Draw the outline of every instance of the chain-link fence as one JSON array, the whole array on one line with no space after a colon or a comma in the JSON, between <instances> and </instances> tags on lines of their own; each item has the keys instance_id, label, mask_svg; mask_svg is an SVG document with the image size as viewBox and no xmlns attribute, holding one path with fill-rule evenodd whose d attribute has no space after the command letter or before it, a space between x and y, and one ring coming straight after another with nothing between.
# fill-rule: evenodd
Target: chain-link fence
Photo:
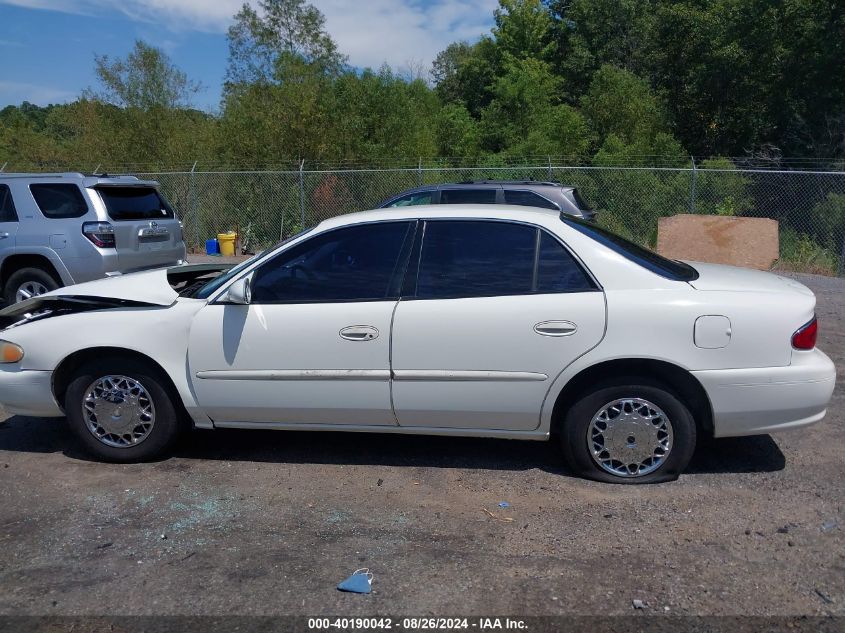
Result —
<instances>
[{"instance_id":1,"label":"chain-link fence","mask_svg":"<svg viewBox=\"0 0 845 633\"><path fill-rule=\"evenodd\" d=\"M427 184L492 179L554 181L575 186L599 213L599 223L648 247L656 244L657 218L683 213L767 217L780 221L781 268L827 274L843 274L845 265L845 172L829 171L631 167L572 167L548 165L532 167L429 168L403 169L255 171L200 171L137 173L142 177L158 180L185 224L185 239L191 250L201 250L206 239L228 230L238 231L244 248L255 252L332 216L378 207L383 200L409 188Z\"/></svg>"}]
</instances>

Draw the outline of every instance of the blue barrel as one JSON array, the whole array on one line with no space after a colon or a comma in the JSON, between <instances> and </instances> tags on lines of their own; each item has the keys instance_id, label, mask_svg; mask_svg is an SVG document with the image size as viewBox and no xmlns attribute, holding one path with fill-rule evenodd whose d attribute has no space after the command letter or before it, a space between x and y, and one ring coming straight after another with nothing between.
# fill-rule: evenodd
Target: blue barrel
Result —
<instances>
[{"instance_id":1,"label":"blue barrel","mask_svg":"<svg viewBox=\"0 0 845 633\"><path fill-rule=\"evenodd\" d=\"M205 245L207 255L220 255L219 246L217 239L207 239Z\"/></svg>"}]
</instances>

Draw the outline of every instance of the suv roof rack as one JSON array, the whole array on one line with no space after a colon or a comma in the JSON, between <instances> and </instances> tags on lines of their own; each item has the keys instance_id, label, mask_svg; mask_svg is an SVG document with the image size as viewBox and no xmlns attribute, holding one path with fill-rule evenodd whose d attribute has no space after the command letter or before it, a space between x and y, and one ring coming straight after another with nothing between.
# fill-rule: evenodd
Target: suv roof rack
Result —
<instances>
[{"instance_id":1,"label":"suv roof rack","mask_svg":"<svg viewBox=\"0 0 845 633\"><path fill-rule=\"evenodd\" d=\"M563 186L561 182L545 181L541 181L529 179L523 180L505 180L485 179L483 180L472 180L462 181L456 184L468 185L479 184L496 184L519 185L536 185L559 186Z\"/></svg>"}]
</instances>

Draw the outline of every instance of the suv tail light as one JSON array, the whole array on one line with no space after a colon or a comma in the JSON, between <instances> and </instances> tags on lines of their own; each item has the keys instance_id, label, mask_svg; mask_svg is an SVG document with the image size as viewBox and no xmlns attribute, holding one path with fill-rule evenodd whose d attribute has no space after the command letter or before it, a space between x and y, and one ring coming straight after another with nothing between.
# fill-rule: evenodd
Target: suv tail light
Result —
<instances>
[{"instance_id":1,"label":"suv tail light","mask_svg":"<svg viewBox=\"0 0 845 633\"><path fill-rule=\"evenodd\" d=\"M811 320L796 331L792 337L792 345L795 349L806 350L812 350L816 345L818 329L817 318L814 316Z\"/></svg>"},{"instance_id":2,"label":"suv tail light","mask_svg":"<svg viewBox=\"0 0 845 633\"><path fill-rule=\"evenodd\" d=\"M85 222L82 227L82 231L86 238L96 246L102 248L115 248L116 245L113 225L107 222Z\"/></svg>"}]
</instances>

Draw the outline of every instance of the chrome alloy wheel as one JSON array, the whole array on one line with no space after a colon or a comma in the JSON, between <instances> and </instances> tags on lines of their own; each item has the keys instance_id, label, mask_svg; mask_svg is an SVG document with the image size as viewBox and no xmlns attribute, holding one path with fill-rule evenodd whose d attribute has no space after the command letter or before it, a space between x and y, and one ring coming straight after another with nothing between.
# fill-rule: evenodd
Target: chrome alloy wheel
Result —
<instances>
[{"instance_id":1,"label":"chrome alloy wheel","mask_svg":"<svg viewBox=\"0 0 845 633\"><path fill-rule=\"evenodd\" d=\"M605 404L593 417L587 431L588 448L594 460L603 470L617 476L629 478L644 476L656 470L665 462L673 446L673 434L671 421L661 409L649 401L639 398L622 398Z\"/></svg>"},{"instance_id":2,"label":"chrome alloy wheel","mask_svg":"<svg viewBox=\"0 0 845 633\"><path fill-rule=\"evenodd\" d=\"M130 377L119 375L108 375L97 379L86 389L82 407L83 417L86 427L100 442L111 447L122 448L137 445L148 437L155 423L155 409L151 396L140 382Z\"/></svg>"},{"instance_id":3,"label":"chrome alloy wheel","mask_svg":"<svg viewBox=\"0 0 845 633\"><path fill-rule=\"evenodd\" d=\"M44 294L48 292L48 288L43 284L37 281L26 281L17 288L15 295L16 301L20 302L30 298Z\"/></svg>"}]
</instances>

